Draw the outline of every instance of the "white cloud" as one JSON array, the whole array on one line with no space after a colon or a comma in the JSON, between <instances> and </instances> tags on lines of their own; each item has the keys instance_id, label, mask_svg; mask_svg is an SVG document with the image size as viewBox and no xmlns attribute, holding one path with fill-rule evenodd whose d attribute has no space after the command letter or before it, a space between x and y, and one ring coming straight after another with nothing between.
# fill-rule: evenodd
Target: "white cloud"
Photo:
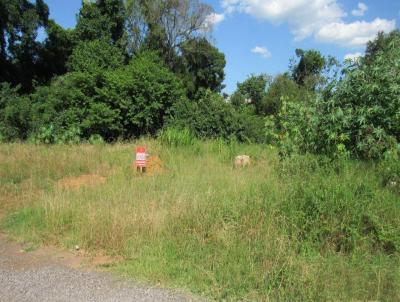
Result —
<instances>
[{"instance_id":1,"label":"white cloud","mask_svg":"<svg viewBox=\"0 0 400 302\"><path fill-rule=\"evenodd\" d=\"M352 11L352 15L355 16L364 16L365 12L368 10L368 6L364 3L360 2L358 4L358 8L353 10Z\"/></svg>"},{"instance_id":2,"label":"white cloud","mask_svg":"<svg viewBox=\"0 0 400 302\"><path fill-rule=\"evenodd\" d=\"M225 16L224 14L212 13L208 15L205 20L204 27L207 29L211 28L215 26L225 20Z\"/></svg>"},{"instance_id":3,"label":"white cloud","mask_svg":"<svg viewBox=\"0 0 400 302\"><path fill-rule=\"evenodd\" d=\"M266 59L271 57L272 55L270 51L264 46L257 46L252 49L251 48L251 52L257 54Z\"/></svg>"},{"instance_id":4,"label":"white cloud","mask_svg":"<svg viewBox=\"0 0 400 302\"><path fill-rule=\"evenodd\" d=\"M396 26L395 20L389 20L377 18L373 22L349 23L345 23L344 18L347 14L337 0L221 0L221 5L227 14L235 12L244 13L248 14L258 19L270 22L276 24L287 23L296 40L300 40L312 36L323 42L335 43L344 46L360 46L364 44L382 30L386 32L395 28ZM338 29L341 31L339 37L336 37L336 33L331 29ZM359 8L364 9L363 2Z\"/></svg>"},{"instance_id":5,"label":"white cloud","mask_svg":"<svg viewBox=\"0 0 400 302\"><path fill-rule=\"evenodd\" d=\"M356 61L361 57L364 55L360 52L355 52L357 53L351 53L347 54L344 56L344 60Z\"/></svg>"},{"instance_id":6,"label":"white cloud","mask_svg":"<svg viewBox=\"0 0 400 302\"><path fill-rule=\"evenodd\" d=\"M341 22L331 23L324 26L316 33L317 40L324 42L329 42L344 46L359 47L365 45L369 41L375 38L376 34L380 31L387 32L394 30L396 27L396 23L393 19L391 21L384 19L377 18L371 22L362 21L358 21L351 23L347 23Z\"/></svg>"}]
</instances>

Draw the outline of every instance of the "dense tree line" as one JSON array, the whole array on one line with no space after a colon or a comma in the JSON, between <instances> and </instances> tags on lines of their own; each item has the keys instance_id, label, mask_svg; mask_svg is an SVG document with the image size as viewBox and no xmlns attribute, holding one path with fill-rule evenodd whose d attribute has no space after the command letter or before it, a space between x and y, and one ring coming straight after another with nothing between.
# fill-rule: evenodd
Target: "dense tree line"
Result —
<instances>
[{"instance_id":1,"label":"dense tree line","mask_svg":"<svg viewBox=\"0 0 400 302\"><path fill-rule=\"evenodd\" d=\"M236 91L230 96L222 96L224 76L225 57L209 40L212 28L208 21L213 8L197 0L110 0L82 1L75 29L64 29L49 17L49 8L43 0L0 0L0 140L28 139L33 141L50 143L79 141L83 139L101 138L108 141L136 137L147 134L154 135L164 127L185 128L201 138L219 137L252 142L265 142L279 146L282 155L297 152L325 153L333 156L352 155L365 158L376 158L399 147L400 59L400 34L398 30L388 34L380 33L375 40L368 43L365 56L341 66L335 58L322 56L319 51L297 49L286 73L274 77L267 74L251 75L243 83L238 83Z\"/></svg>"},{"instance_id":2,"label":"dense tree line","mask_svg":"<svg viewBox=\"0 0 400 302\"><path fill-rule=\"evenodd\" d=\"M146 134L154 134L163 127L170 114L172 105L189 99L195 102L200 90L206 90L213 94L219 93L223 88L225 56L206 39L212 25L207 23L207 18L212 11L211 7L196 0L140 1L104 0L84 1L77 17L76 27L72 30L65 30L49 18L49 10L44 1L33 1L21 0L1 1L1 30L0 79L1 85L0 120L0 136L3 140L28 139L50 142L61 141L76 137L87 138L93 135L99 135L107 140L135 137ZM44 39L39 39L39 32L46 32Z\"/></svg>"}]
</instances>

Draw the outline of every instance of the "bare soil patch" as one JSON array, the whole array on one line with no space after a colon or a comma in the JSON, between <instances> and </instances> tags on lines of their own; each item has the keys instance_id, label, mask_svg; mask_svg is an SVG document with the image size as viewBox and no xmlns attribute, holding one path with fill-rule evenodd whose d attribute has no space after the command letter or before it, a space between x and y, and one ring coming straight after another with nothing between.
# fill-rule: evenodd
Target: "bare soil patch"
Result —
<instances>
[{"instance_id":1,"label":"bare soil patch","mask_svg":"<svg viewBox=\"0 0 400 302\"><path fill-rule=\"evenodd\" d=\"M150 156L147 160L146 168L146 172L150 175L162 173L164 172L163 162L161 160L158 156Z\"/></svg>"}]
</instances>

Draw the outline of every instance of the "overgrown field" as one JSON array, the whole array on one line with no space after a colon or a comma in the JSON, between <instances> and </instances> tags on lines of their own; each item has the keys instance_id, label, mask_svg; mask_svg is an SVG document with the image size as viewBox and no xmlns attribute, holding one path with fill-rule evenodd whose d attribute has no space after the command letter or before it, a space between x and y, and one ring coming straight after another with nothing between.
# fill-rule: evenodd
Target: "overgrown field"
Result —
<instances>
[{"instance_id":1,"label":"overgrown field","mask_svg":"<svg viewBox=\"0 0 400 302\"><path fill-rule=\"evenodd\" d=\"M385 174L390 165L346 160L331 161L325 158L313 156L297 156L281 161L274 149L260 145L227 144L222 141L188 142L188 146L175 147L151 139L131 144L56 146L39 146L24 144L0 144L0 212L5 214L1 228L16 238L38 243L59 245L68 248L78 245L92 252L100 251L123 257L124 261L111 268L118 272L147 282L186 289L217 300L278 300L283 301L338 300L367 300L400 301L400 195L395 183L386 184ZM145 144L151 154L160 157L164 167L146 176L136 174L131 167L135 145ZM234 169L232 164L234 155L247 154L253 158L253 166L243 169ZM95 180L89 185L68 187L68 181L83 175Z\"/></svg>"}]
</instances>

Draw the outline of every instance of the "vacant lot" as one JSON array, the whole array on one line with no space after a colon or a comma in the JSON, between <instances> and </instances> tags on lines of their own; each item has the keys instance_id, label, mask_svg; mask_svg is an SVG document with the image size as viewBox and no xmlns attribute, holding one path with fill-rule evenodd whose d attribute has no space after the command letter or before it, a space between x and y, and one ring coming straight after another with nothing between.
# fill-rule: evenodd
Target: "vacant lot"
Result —
<instances>
[{"instance_id":1,"label":"vacant lot","mask_svg":"<svg viewBox=\"0 0 400 302\"><path fill-rule=\"evenodd\" d=\"M395 183L384 187L383 166L346 160L333 161L312 156L298 156L285 160L279 160L277 153L267 146L228 144L221 141L195 142L187 146L173 147L150 139L133 144L58 146L37 146L25 144L0 144L0 211L5 217L0 226L13 237L38 244L53 244L69 248L78 245L86 251L116 256L123 260L114 265L110 265L110 269L142 281L187 289L218 300L374 300L389 301L400 300L400 197ZM155 168L146 175L139 175L131 168L136 145L147 145L150 154L156 161ZM234 155L245 154L252 156L252 166L242 169L234 169L232 164Z\"/></svg>"}]
</instances>

